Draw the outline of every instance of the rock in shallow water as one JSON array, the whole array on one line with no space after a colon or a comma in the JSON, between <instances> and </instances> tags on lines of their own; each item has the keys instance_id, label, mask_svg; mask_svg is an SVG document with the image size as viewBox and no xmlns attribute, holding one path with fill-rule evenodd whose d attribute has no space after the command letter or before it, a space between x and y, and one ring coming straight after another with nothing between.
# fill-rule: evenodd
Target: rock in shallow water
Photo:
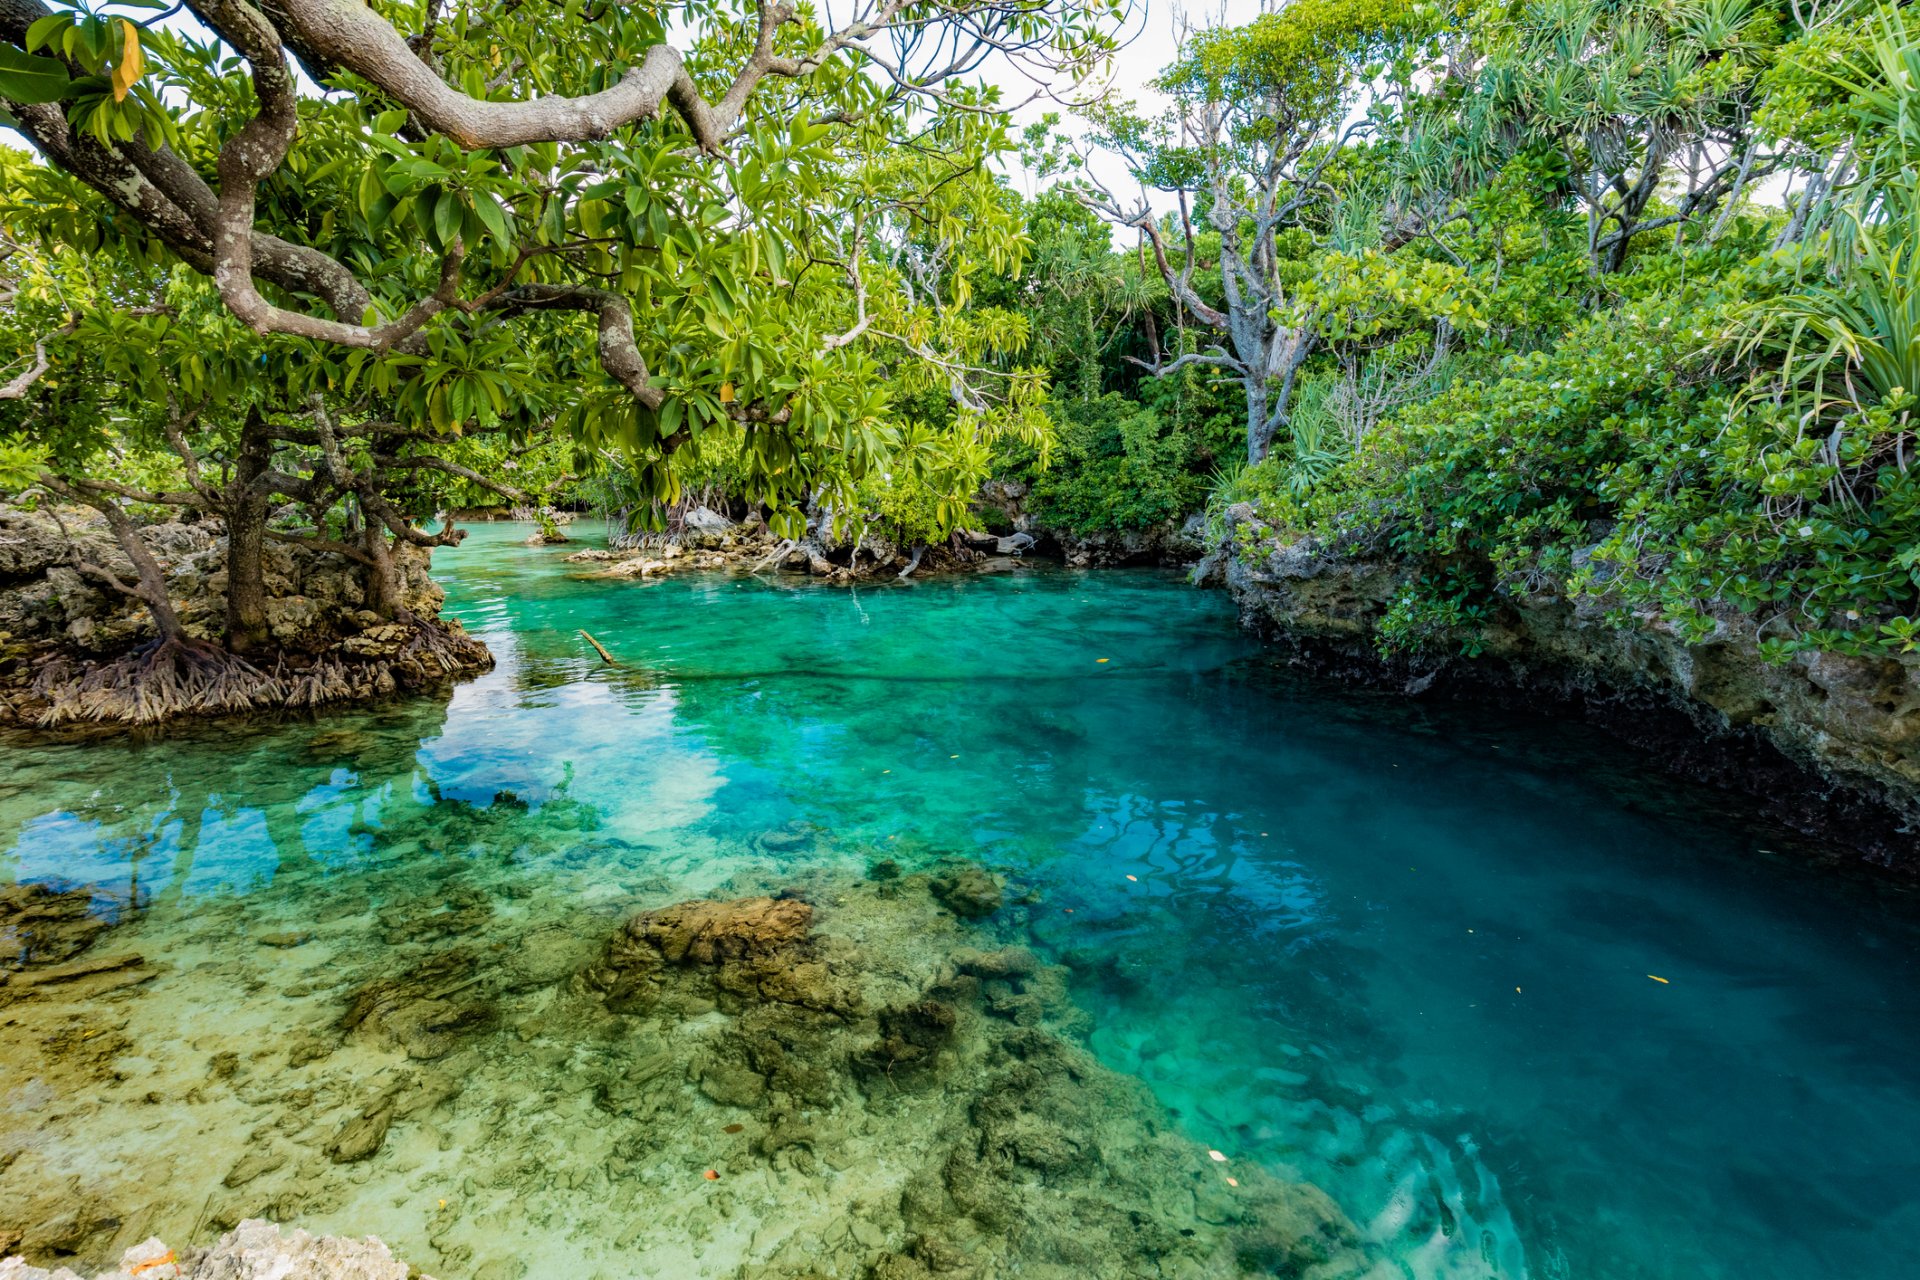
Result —
<instances>
[{"instance_id":1,"label":"rock in shallow water","mask_svg":"<svg viewBox=\"0 0 1920 1280\"><path fill-rule=\"evenodd\" d=\"M1141 1082L1104 1069L1081 1044L1087 1018L1070 997L1067 971L1020 947L981 949L984 930L939 907L925 873L876 884L843 872L815 872L797 882L755 880L741 887L782 892L673 905L611 925L591 910L522 921L504 909L482 918L452 946L412 916L377 922L409 938L315 1009L310 1035L331 1052L286 1074L279 1053L252 1053L199 1082L211 1117L232 1109L231 1127L205 1131L232 1163L210 1210L202 1192L158 1204L178 1168L164 1151L141 1170L151 1176L99 1189L99 1204L57 1234L30 1225L23 1251L43 1265L73 1254L96 1264L150 1231L180 1236L203 1211L215 1231L252 1212L376 1226L419 1264L456 1276L686 1274L721 1268L751 1280L896 1276L952 1280L1131 1280L1139 1275L1227 1280L1262 1274L1341 1280L1366 1276L1374 1261L1356 1229L1316 1192L1236 1164L1230 1168L1178 1133ZM71 1193L28 1158L0 1178L0 1246L9 1228L7 1194L34 1190L33 1225L73 1209ZM416 1032L452 1046L428 1069L411 1052ZM473 1003L491 1010L483 1026L458 1026L458 1010ZM198 1049L225 1061L231 1041L210 1039ZM248 944L247 963L285 960ZM569 955L577 977L554 981Z\"/></svg>"},{"instance_id":2,"label":"rock in shallow water","mask_svg":"<svg viewBox=\"0 0 1920 1280\"><path fill-rule=\"evenodd\" d=\"M606 995L608 1008L620 1013L645 1012L672 988L679 1009L692 1013L697 1005L773 1002L826 1010L849 1008L847 991L815 951L810 935L813 907L802 900L761 897L727 902L693 901L637 915L614 936L601 963L588 972L588 981ZM669 982L677 974L693 981Z\"/></svg>"},{"instance_id":3,"label":"rock in shallow water","mask_svg":"<svg viewBox=\"0 0 1920 1280\"><path fill-rule=\"evenodd\" d=\"M268 1280L407 1280L416 1274L376 1238L315 1237L298 1229L285 1234L272 1222L249 1218L208 1248L175 1250L152 1238L126 1251L117 1268L97 1274L95 1280ZM81 1280L81 1276L65 1267L49 1270L28 1266L20 1257L0 1261L0 1280Z\"/></svg>"},{"instance_id":4,"label":"rock in shallow water","mask_svg":"<svg viewBox=\"0 0 1920 1280\"><path fill-rule=\"evenodd\" d=\"M772 1174L785 1194L761 1209L745 1276L986 1280L1033 1276L1102 1280L1151 1274L1193 1278L1283 1274L1305 1280L1373 1280L1382 1275L1350 1221L1320 1192L1236 1165L1233 1180L1204 1148L1176 1134L1141 1082L1104 1070L1075 1040L1085 1018L1069 997L1066 972L1018 946L987 951L959 944L970 928L933 907L933 894L969 905L998 901L1001 885L985 871L964 867L906 894L872 883L809 886L820 910L794 897L689 902L636 916L618 931L587 981L624 1020L644 1087L620 1077L598 1088L596 1106L635 1126L633 1156L651 1148L713 1150L709 1180L722 1187ZM812 969L820 978L790 987L778 975ZM674 1093L678 1079L698 1088L692 1103ZM678 1054L694 1058L679 1074L666 1066ZM710 1018L709 995L719 997L723 1019Z\"/></svg>"},{"instance_id":5,"label":"rock in shallow water","mask_svg":"<svg viewBox=\"0 0 1920 1280\"><path fill-rule=\"evenodd\" d=\"M1003 904L1003 889L999 879L978 866L967 866L936 876L931 882L931 891L940 903L964 919L984 918L997 912Z\"/></svg>"},{"instance_id":6,"label":"rock in shallow water","mask_svg":"<svg viewBox=\"0 0 1920 1280\"><path fill-rule=\"evenodd\" d=\"M87 950L112 923L94 914L91 893L80 889L61 891L36 883L0 886L0 973L57 964L70 960Z\"/></svg>"}]
</instances>

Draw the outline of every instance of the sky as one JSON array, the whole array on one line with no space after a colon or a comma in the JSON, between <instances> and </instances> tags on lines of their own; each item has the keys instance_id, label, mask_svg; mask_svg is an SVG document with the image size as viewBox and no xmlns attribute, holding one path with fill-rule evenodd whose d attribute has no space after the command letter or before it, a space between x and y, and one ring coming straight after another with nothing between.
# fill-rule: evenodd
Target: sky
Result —
<instances>
[{"instance_id":1,"label":"sky","mask_svg":"<svg viewBox=\"0 0 1920 1280\"><path fill-rule=\"evenodd\" d=\"M1193 27L1246 24L1270 6L1270 0L1214 0L1210 3L1182 4L1174 0L1136 0L1137 11L1122 36L1126 42L1113 60L1107 83L1108 91L1121 100L1132 100L1149 116L1166 102L1148 86L1151 82L1176 56L1177 30L1184 17ZM1129 205L1141 191L1117 157L1096 153L1090 157L1090 173ZM1000 86L1008 102L1019 102L1034 92L1033 82L1003 64L990 63L981 70L984 78ZM1060 105L1043 99L1020 109L1015 116L1023 126L1053 111L1068 115ZM1008 176L1027 196L1035 193L1036 181L1017 169ZM1168 198L1151 192L1156 209L1171 207ZM1062 127L1070 131L1074 121L1063 118Z\"/></svg>"}]
</instances>

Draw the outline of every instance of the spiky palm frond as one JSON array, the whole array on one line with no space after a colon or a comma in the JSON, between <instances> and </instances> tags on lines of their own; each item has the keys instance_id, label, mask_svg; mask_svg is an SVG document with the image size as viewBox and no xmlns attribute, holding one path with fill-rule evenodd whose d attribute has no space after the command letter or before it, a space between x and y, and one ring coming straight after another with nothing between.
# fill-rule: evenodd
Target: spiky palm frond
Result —
<instances>
[{"instance_id":1,"label":"spiky palm frond","mask_svg":"<svg viewBox=\"0 0 1920 1280\"><path fill-rule=\"evenodd\" d=\"M1920 179L1910 174L1888 185L1871 208L1852 207L1841 213L1848 251L1832 270L1784 297L1767 304L1741 344L1743 355L1772 350L1779 356L1781 388L1804 401L1807 420L1880 403L1903 391L1920 390Z\"/></svg>"}]
</instances>

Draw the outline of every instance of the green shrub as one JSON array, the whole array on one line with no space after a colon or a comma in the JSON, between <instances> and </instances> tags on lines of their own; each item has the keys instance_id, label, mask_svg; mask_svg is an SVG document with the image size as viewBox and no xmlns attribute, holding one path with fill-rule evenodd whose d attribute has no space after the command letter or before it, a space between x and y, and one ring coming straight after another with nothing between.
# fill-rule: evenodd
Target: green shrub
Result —
<instances>
[{"instance_id":1,"label":"green shrub","mask_svg":"<svg viewBox=\"0 0 1920 1280\"><path fill-rule=\"evenodd\" d=\"M1171 425L1159 410L1110 393L1094 399L1068 401L1049 406L1056 426L1052 466L1032 474L1031 511L1042 526L1079 533L1146 528L1200 509L1208 487L1196 465L1196 447L1188 431Z\"/></svg>"}]
</instances>

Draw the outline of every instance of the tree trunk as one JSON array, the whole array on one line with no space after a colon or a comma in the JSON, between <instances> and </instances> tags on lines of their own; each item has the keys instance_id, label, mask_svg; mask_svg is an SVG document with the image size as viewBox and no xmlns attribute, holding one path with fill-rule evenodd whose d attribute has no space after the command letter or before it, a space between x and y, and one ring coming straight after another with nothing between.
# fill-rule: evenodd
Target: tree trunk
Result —
<instances>
[{"instance_id":1,"label":"tree trunk","mask_svg":"<svg viewBox=\"0 0 1920 1280\"><path fill-rule=\"evenodd\" d=\"M144 602L162 640L175 643L184 637L184 629L172 605L164 571L124 511L110 496L74 487L73 483L50 473L42 473L38 483L57 496L92 507L103 515L120 548L135 568L136 582L127 584L108 568L81 560L78 544L69 539L69 547L75 569L121 592ZM52 516L65 537L67 531L56 510Z\"/></svg>"},{"instance_id":2,"label":"tree trunk","mask_svg":"<svg viewBox=\"0 0 1920 1280\"><path fill-rule=\"evenodd\" d=\"M373 519L365 523L363 545L370 561L366 571L366 607L387 620L405 620L406 611L400 602L402 593L394 550L383 528Z\"/></svg>"},{"instance_id":3,"label":"tree trunk","mask_svg":"<svg viewBox=\"0 0 1920 1280\"><path fill-rule=\"evenodd\" d=\"M1269 392L1263 377L1249 373L1244 380L1247 405L1247 424L1248 464L1257 464L1268 456L1275 427L1269 418Z\"/></svg>"},{"instance_id":4,"label":"tree trunk","mask_svg":"<svg viewBox=\"0 0 1920 1280\"><path fill-rule=\"evenodd\" d=\"M185 632L172 605L164 571L128 518L117 504L107 501L95 504L105 517L121 548L135 567L138 584L136 593L146 606L163 641L179 641Z\"/></svg>"},{"instance_id":5,"label":"tree trunk","mask_svg":"<svg viewBox=\"0 0 1920 1280\"><path fill-rule=\"evenodd\" d=\"M257 410L250 413L243 427L227 509L227 644L236 653L254 652L266 645L271 637L267 619L264 574L265 527L270 508L270 495L258 480L271 467L273 446L268 424Z\"/></svg>"}]
</instances>

